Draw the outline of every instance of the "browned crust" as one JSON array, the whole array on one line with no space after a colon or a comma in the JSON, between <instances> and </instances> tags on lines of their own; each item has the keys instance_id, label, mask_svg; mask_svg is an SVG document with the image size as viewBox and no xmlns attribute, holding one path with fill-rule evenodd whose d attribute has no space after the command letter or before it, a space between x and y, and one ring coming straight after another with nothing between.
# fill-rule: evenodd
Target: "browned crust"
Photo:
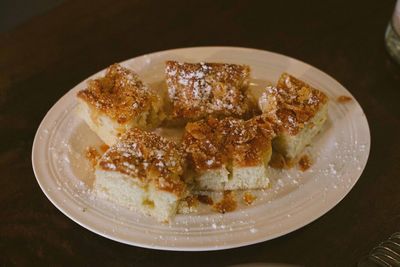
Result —
<instances>
[{"instance_id":1,"label":"browned crust","mask_svg":"<svg viewBox=\"0 0 400 267\"><path fill-rule=\"evenodd\" d=\"M183 139L183 146L188 155L189 161L197 172L213 169L221 168L223 166L229 166L233 165L242 167L258 165L262 163L265 156L271 149L271 141L274 135L269 119L263 116L258 116L246 121L241 119L227 118L221 120L210 117L208 119L186 124L185 133Z\"/></svg>"},{"instance_id":2,"label":"browned crust","mask_svg":"<svg viewBox=\"0 0 400 267\"><path fill-rule=\"evenodd\" d=\"M113 146L103 155L98 164L99 168L110 171L117 171L130 176L136 177L146 184L154 183L158 189L170 192L180 196L186 191L186 186L182 177L184 165L184 160L183 151L173 142L154 133L144 131L137 128L133 128L125 133L117 143Z\"/></svg>"},{"instance_id":3,"label":"browned crust","mask_svg":"<svg viewBox=\"0 0 400 267\"><path fill-rule=\"evenodd\" d=\"M260 97L260 105L264 105L265 109L264 112L272 116L276 116L280 130L284 131L292 135L296 135L315 115L328 100L327 96L322 92L312 87L306 83L284 72L279 79L276 87L271 86L267 87L266 92Z\"/></svg>"},{"instance_id":4,"label":"browned crust","mask_svg":"<svg viewBox=\"0 0 400 267\"><path fill-rule=\"evenodd\" d=\"M196 120L210 115L217 116L241 116L245 114L249 111L251 105L247 96L247 92L249 81L250 67L246 65L227 64L219 63L181 63L174 61L167 61L165 70L169 96L172 102L172 118L183 118L191 120Z\"/></svg>"},{"instance_id":5,"label":"browned crust","mask_svg":"<svg viewBox=\"0 0 400 267\"><path fill-rule=\"evenodd\" d=\"M117 64L112 64L106 71L105 76L89 81L86 89L79 91L77 96L89 104L97 110L103 112L114 120L121 124L128 122L139 114L150 109L155 97L149 90L147 86L141 81L136 73Z\"/></svg>"}]
</instances>

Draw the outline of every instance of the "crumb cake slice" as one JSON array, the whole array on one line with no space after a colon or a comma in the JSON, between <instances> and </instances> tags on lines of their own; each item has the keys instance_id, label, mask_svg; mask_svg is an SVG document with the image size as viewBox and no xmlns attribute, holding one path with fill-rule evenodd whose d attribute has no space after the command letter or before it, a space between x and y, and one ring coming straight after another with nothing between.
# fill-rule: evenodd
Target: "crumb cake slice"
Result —
<instances>
[{"instance_id":1,"label":"crumb cake slice","mask_svg":"<svg viewBox=\"0 0 400 267\"><path fill-rule=\"evenodd\" d=\"M137 127L147 129L154 127L164 118L162 110L162 99L145 84L141 81L136 73L115 63L107 69L105 76L89 81L87 88L78 92L77 96L80 104L78 110L79 115L83 118L92 130L108 145L113 145L116 141L118 137L131 127Z\"/></svg>"},{"instance_id":2,"label":"crumb cake slice","mask_svg":"<svg viewBox=\"0 0 400 267\"><path fill-rule=\"evenodd\" d=\"M265 188L269 186L269 181L267 171L267 166L272 153L271 140L274 136L274 132L268 119L262 116L258 116L249 120L235 119L230 117L220 120L212 117L196 122L186 124L182 145L187 153L188 161L194 171L193 179L197 188L203 190L210 190L217 191L228 190Z\"/></svg>"},{"instance_id":3,"label":"crumb cake slice","mask_svg":"<svg viewBox=\"0 0 400 267\"><path fill-rule=\"evenodd\" d=\"M167 61L165 71L169 97L172 104L172 119L180 119L186 121L194 121L211 115L215 117L226 116L241 117L250 111L251 103L248 96L248 89L250 70L249 66L245 65L214 63L182 63L174 61Z\"/></svg>"},{"instance_id":4,"label":"crumb cake slice","mask_svg":"<svg viewBox=\"0 0 400 267\"><path fill-rule=\"evenodd\" d=\"M292 160L296 158L308 144L310 144L312 139L321 129L327 119L328 99L324 93L312 87L306 83L284 72L280 78L276 87L272 86L267 87L265 91L259 99L259 106L262 112L267 115L275 118L278 131L277 137L273 140L273 148L287 159Z\"/></svg>"},{"instance_id":5,"label":"crumb cake slice","mask_svg":"<svg viewBox=\"0 0 400 267\"><path fill-rule=\"evenodd\" d=\"M133 128L125 133L114 146L110 147L100 159L96 167L94 187L95 191L101 195L105 195L109 199L114 202L127 207L137 209L143 213L154 217L161 221L168 221L176 213L179 200L187 195L187 190L186 185L182 178L184 165L183 151L175 143L155 134L141 130L137 128Z\"/></svg>"}]
</instances>

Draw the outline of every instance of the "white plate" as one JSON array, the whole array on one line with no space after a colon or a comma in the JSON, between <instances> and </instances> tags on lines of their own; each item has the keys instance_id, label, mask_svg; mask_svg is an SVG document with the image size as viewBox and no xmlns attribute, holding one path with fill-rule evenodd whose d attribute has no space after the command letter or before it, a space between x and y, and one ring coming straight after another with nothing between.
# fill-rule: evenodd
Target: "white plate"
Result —
<instances>
[{"instance_id":1,"label":"white plate","mask_svg":"<svg viewBox=\"0 0 400 267\"><path fill-rule=\"evenodd\" d=\"M162 80L164 61L171 59L185 61L209 61L247 64L251 66L253 78L275 82L282 72L288 72L322 90L330 97L329 120L323 133L319 135L311 149L315 161L310 170L304 172L294 169L280 173L280 180L274 179L273 189L258 193L258 198L254 205L247 207L242 206L236 211L222 215L214 212L207 212L191 215L178 215L170 225L158 223L152 219L96 198L90 189L93 174L83 152L87 146L101 143L98 139L74 113L77 102L75 98L76 92L85 87L86 80L73 88L52 107L43 120L38 130L33 144L32 159L35 174L42 190L54 205L70 218L87 229L108 238L124 243L142 247L170 250L184 250L191 251L214 250L237 247L264 241L281 236L297 229L313 221L334 207L352 188L360 176L366 164L370 148L370 135L366 117L356 100L341 105L334 100L340 95L351 95L342 85L323 72L307 64L285 56L265 51L244 48L222 47L199 47L164 51L142 56L125 61L124 65L139 73L146 82L156 82ZM104 70L91 77L102 75Z\"/></svg>"}]
</instances>

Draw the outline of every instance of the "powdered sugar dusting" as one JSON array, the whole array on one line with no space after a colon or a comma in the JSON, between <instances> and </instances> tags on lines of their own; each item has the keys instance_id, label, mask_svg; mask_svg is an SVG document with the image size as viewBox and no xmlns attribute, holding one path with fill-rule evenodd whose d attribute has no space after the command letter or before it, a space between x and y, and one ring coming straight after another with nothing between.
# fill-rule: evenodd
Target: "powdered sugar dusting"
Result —
<instances>
[{"instance_id":1,"label":"powdered sugar dusting","mask_svg":"<svg viewBox=\"0 0 400 267\"><path fill-rule=\"evenodd\" d=\"M326 132L321 133L321 142L317 142L311 149L315 162L311 168L304 173L293 170L277 171L282 180L279 188L277 180L274 175L269 176L272 183L271 188L254 193L257 197L257 201L250 207L240 207L235 212L222 215L211 213L206 208L193 214L177 215L174 221L169 224L162 224L156 223L150 218L97 197L86 183L74 181L76 175L78 179L84 179L80 162L85 163L85 159L77 156L96 138L87 127L81 127L83 123L75 119L80 126L68 125L63 121L57 121L57 131L61 131L63 135L53 135L54 130L50 123L46 123L46 129L39 136L39 140L49 140L49 147L43 146L49 153L50 157L45 159L46 166L54 166L52 181L55 181L55 187L51 186L42 179L42 183L47 195L57 194L64 199L56 204L63 207L63 203L74 207L77 202L75 212L85 213L97 219L89 225L104 235L124 240L129 243L136 242L134 236L140 236L148 247L170 247L190 248L196 240L203 244L203 248L210 249L234 246L236 240L251 240L251 238L267 238L266 231L272 233L285 227L286 222L295 220L301 212L290 212L298 206L305 209L314 203L326 202L330 204L335 195L342 196L340 192L344 192L353 185L357 178L351 175L356 169L360 173L364 166L369 144L359 131L359 123L352 121L344 123L345 126L351 123L354 128L347 128L337 124L348 118L354 119L354 110L349 110L345 117L334 110L330 117L336 124ZM61 108L72 114L71 109L67 104ZM312 187L312 193L305 195L301 193ZM225 238L237 236L232 242ZM288 203L287 207L280 205L281 201ZM82 142L76 142L79 134ZM69 185L76 182L74 186ZM357 101L353 101L351 106Z\"/></svg>"},{"instance_id":2,"label":"powdered sugar dusting","mask_svg":"<svg viewBox=\"0 0 400 267\"><path fill-rule=\"evenodd\" d=\"M107 70L105 76L89 81L86 89L79 91L77 97L92 105L99 111L103 112L113 119L122 124L134 119L138 115L149 110L154 103L160 100L156 97L152 96L148 86L142 82L137 74L129 69L125 68L118 64L113 64Z\"/></svg>"},{"instance_id":3,"label":"powdered sugar dusting","mask_svg":"<svg viewBox=\"0 0 400 267\"><path fill-rule=\"evenodd\" d=\"M139 179L145 184L154 183L160 189L173 192L179 195L182 194L186 187L184 183L181 179L183 172L183 155L178 146L174 143L153 133L134 128L125 133L118 142L107 151L101 158L98 163L99 167L105 170L117 171L129 175L134 179Z\"/></svg>"},{"instance_id":4,"label":"powdered sugar dusting","mask_svg":"<svg viewBox=\"0 0 400 267\"><path fill-rule=\"evenodd\" d=\"M203 63L191 64L172 61L167 61L165 71L169 97L173 103L173 115L177 117L190 118L197 118L204 117L205 114L222 114L226 116L231 115L242 115L248 111L249 107L249 101L245 92L248 88L249 70L249 66L231 64L207 63Z\"/></svg>"},{"instance_id":5,"label":"powdered sugar dusting","mask_svg":"<svg viewBox=\"0 0 400 267\"><path fill-rule=\"evenodd\" d=\"M262 94L258 101L259 108L263 112L274 118L282 129L293 135L298 133L315 115L327 102L327 97L323 92L311 87L311 86L300 80L286 73L283 73L278 82L276 87L272 86L268 86Z\"/></svg>"}]
</instances>

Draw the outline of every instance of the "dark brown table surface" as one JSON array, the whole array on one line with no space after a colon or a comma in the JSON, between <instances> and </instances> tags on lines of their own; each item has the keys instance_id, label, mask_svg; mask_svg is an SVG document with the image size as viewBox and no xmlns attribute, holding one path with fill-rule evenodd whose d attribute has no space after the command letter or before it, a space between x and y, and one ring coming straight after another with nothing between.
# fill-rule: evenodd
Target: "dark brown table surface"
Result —
<instances>
[{"instance_id":1,"label":"dark brown table surface","mask_svg":"<svg viewBox=\"0 0 400 267\"><path fill-rule=\"evenodd\" d=\"M349 1L345 0L315 1L149 1L67 1L7 32L0 35L0 265L74 265L189 266L219 266L250 262L274 262L295 263L307 266L352 266L375 245L400 228L400 84L400 67L391 61L385 50L383 38L385 29L393 11L395 1ZM151 52L173 48L206 45L221 45L259 48L284 54L304 61L330 74L346 87L357 99L367 115L372 135L372 147L367 167L352 191L331 211L303 228L277 239L241 248L210 252L172 252L152 250L120 244L97 235L83 228L62 214L43 194L32 171L31 150L34 134L41 120L52 105L64 94L80 81L110 64Z\"/></svg>"}]
</instances>

